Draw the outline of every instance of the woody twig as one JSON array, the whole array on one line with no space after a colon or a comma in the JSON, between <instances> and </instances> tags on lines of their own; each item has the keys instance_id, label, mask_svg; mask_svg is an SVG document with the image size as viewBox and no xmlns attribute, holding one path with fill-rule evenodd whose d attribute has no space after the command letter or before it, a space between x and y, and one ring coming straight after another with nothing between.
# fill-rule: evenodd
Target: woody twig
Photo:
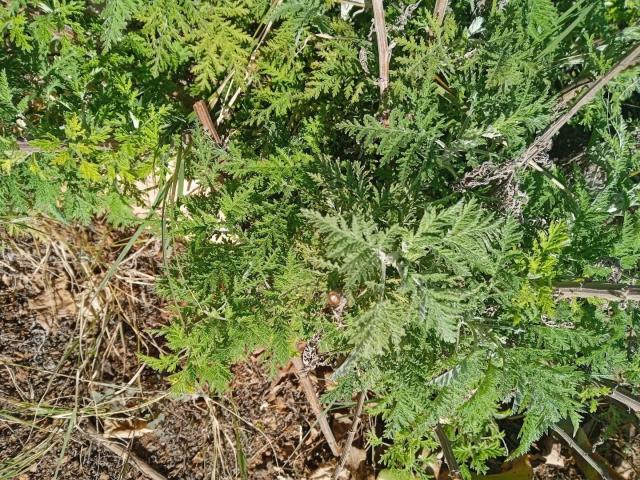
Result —
<instances>
[{"instance_id":1,"label":"woody twig","mask_svg":"<svg viewBox=\"0 0 640 480\"><path fill-rule=\"evenodd\" d=\"M222 140L217 131L209 112L209 110L206 104L203 100L200 100L195 103L193 107L197 117L204 128L206 133L215 141L218 146L223 146Z\"/></svg>"},{"instance_id":2,"label":"woody twig","mask_svg":"<svg viewBox=\"0 0 640 480\"><path fill-rule=\"evenodd\" d=\"M327 420L326 414L321 407L318 397L305 369L300 358L296 357L291 360L308 402L318 421L321 430L334 456L340 456L340 450Z\"/></svg>"}]
</instances>

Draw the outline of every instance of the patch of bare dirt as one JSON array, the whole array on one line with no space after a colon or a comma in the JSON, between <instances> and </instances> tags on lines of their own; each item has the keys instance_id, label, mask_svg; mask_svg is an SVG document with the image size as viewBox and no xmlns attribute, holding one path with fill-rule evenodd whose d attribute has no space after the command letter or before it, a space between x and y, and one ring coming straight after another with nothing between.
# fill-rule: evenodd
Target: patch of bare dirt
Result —
<instances>
[{"instance_id":1,"label":"patch of bare dirt","mask_svg":"<svg viewBox=\"0 0 640 480\"><path fill-rule=\"evenodd\" d=\"M156 354L160 348L152 337L144 332L169 318L154 293L152 280L157 271L159 249L153 241L145 241L133 252L126 268L121 268L103 288L97 287L119 250L122 238L100 226L90 229L79 229L43 222L27 235L11 237L3 233L0 251L0 370L5 381L0 382L0 478L7 478L83 478L139 478L137 473L130 473L121 458L93 443L82 432L83 425L91 421L98 423L121 417L154 415L151 406L166 387L163 377L147 369L141 369L136 353Z\"/></svg>"}]
</instances>

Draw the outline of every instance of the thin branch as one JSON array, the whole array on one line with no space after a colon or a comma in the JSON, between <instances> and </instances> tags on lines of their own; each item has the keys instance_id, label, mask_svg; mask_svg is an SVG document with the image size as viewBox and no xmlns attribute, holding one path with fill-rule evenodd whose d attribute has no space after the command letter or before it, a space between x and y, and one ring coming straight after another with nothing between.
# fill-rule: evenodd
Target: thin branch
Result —
<instances>
[{"instance_id":1,"label":"thin branch","mask_svg":"<svg viewBox=\"0 0 640 480\"><path fill-rule=\"evenodd\" d=\"M548 149L551 141L563 126L568 122L587 104L612 80L620 73L634 64L640 54L640 45L637 45L608 72L604 75L590 84L584 94L563 114L546 129L544 133L537 137L531 145L515 160L502 165L497 165L491 162L486 162L466 173L456 188L461 192L469 189L487 185L495 181L503 182L512 178L517 169L528 166L543 173L556 186L566 192L566 187L554 177L536 161L537 157ZM566 100L563 94L558 102L562 107Z\"/></svg>"},{"instance_id":2,"label":"thin branch","mask_svg":"<svg viewBox=\"0 0 640 480\"><path fill-rule=\"evenodd\" d=\"M92 425L88 425L86 429L83 433L90 438L103 446L121 458L124 462L128 462L140 471L145 476L151 480L167 480L167 477L161 474L154 469L146 462L133 452L130 451L121 445L117 443L107 440L100 435Z\"/></svg>"},{"instance_id":3,"label":"thin branch","mask_svg":"<svg viewBox=\"0 0 640 480\"><path fill-rule=\"evenodd\" d=\"M353 421L351 426L340 458L332 477L332 480L337 480L346 463L348 456L349 456L356 432L361 420L361 416L364 404L366 393L367 392L363 390L359 395Z\"/></svg>"},{"instance_id":4,"label":"thin branch","mask_svg":"<svg viewBox=\"0 0 640 480\"><path fill-rule=\"evenodd\" d=\"M36 147L32 145L27 141L17 141L18 147L19 150L25 153L29 154L36 153L40 153L42 150L38 147Z\"/></svg>"},{"instance_id":5,"label":"thin branch","mask_svg":"<svg viewBox=\"0 0 640 480\"><path fill-rule=\"evenodd\" d=\"M206 104L203 100L198 100L193 106L196 115L203 126L207 134L215 141L218 146L223 146L223 143L216 129Z\"/></svg>"},{"instance_id":6,"label":"thin branch","mask_svg":"<svg viewBox=\"0 0 640 480\"><path fill-rule=\"evenodd\" d=\"M596 97L597 94L612 80L621 72L633 64L640 55L640 44L634 48L623 58L608 72L597 80L592 83L587 90L574 105L547 128L519 158L515 164L522 165L528 164L532 166L537 156L545 151L553 138L565 124L569 122L583 107Z\"/></svg>"},{"instance_id":7,"label":"thin branch","mask_svg":"<svg viewBox=\"0 0 640 480\"><path fill-rule=\"evenodd\" d=\"M627 301L640 301L640 287L621 284L594 282L559 282L554 285L554 292L558 298L566 299L567 298L597 298L610 301L624 302Z\"/></svg>"},{"instance_id":8,"label":"thin branch","mask_svg":"<svg viewBox=\"0 0 640 480\"><path fill-rule=\"evenodd\" d=\"M447 10L449 1L447 0L436 0L433 15L439 24L442 24L445 15Z\"/></svg>"},{"instance_id":9,"label":"thin branch","mask_svg":"<svg viewBox=\"0 0 640 480\"><path fill-rule=\"evenodd\" d=\"M29 155L36 153L50 153L63 151L64 147L49 150L44 150L41 148L32 144L28 141L24 140L17 140L17 144L18 150L25 153ZM93 147L99 151L113 151L120 144L114 140L109 140Z\"/></svg>"},{"instance_id":10,"label":"thin branch","mask_svg":"<svg viewBox=\"0 0 640 480\"><path fill-rule=\"evenodd\" d=\"M619 402L623 404L631 410L637 413L640 412L640 402L637 400L623 393L616 390L614 390L607 396L610 398Z\"/></svg>"},{"instance_id":11,"label":"thin branch","mask_svg":"<svg viewBox=\"0 0 640 480\"><path fill-rule=\"evenodd\" d=\"M530 161L529 164L533 169L543 174L550 182L561 190L567 192L567 189L564 184L559 181L554 175L545 169L545 168L534 161Z\"/></svg>"},{"instance_id":12,"label":"thin branch","mask_svg":"<svg viewBox=\"0 0 640 480\"><path fill-rule=\"evenodd\" d=\"M612 480L610 475L583 449L579 446L577 442L566 432L561 428L555 425L550 428L556 433L577 453L605 480Z\"/></svg>"},{"instance_id":13,"label":"thin branch","mask_svg":"<svg viewBox=\"0 0 640 480\"><path fill-rule=\"evenodd\" d=\"M321 430L334 456L340 456L340 450L327 420L326 414L322 408L319 401L315 390L299 357L292 358L292 363L309 404L318 421Z\"/></svg>"},{"instance_id":14,"label":"thin branch","mask_svg":"<svg viewBox=\"0 0 640 480\"><path fill-rule=\"evenodd\" d=\"M584 87L589 85L593 81L589 78L582 78L574 83L569 85L564 88L559 92L559 96L558 109L563 109L578 95L580 90Z\"/></svg>"},{"instance_id":15,"label":"thin branch","mask_svg":"<svg viewBox=\"0 0 640 480\"><path fill-rule=\"evenodd\" d=\"M378 52L379 74L378 84L380 92L380 96L384 99L386 89L388 88L389 82L389 66L391 55L388 44L387 33L385 22L383 0L372 0L372 4L374 17L374 24L376 33Z\"/></svg>"},{"instance_id":16,"label":"thin branch","mask_svg":"<svg viewBox=\"0 0 640 480\"><path fill-rule=\"evenodd\" d=\"M257 43L251 54L244 75L244 79L247 85L238 87L227 104L223 104L217 119L218 124L221 124L228 115L230 110L243 90L249 87L253 81L253 74L255 69L255 65L259 51L266 39L266 38L273 26L273 21L269 21L260 32L260 29L256 32L258 39ZM278 7L282 2L282 0L273 0L271 8L273 9ZM225 79L225 84L231 77L233 72L232 71Z\"/></svg>"},{"instance_id":17,"label":"thin branch","mask_svg":"<svg viewBox=\"0 0 640 480\"><path fill-rule=\"evenodd\" d=\"M459 471L459 467L455 458L452 448L448 439L440 424L437 424L434 429L437 437L442 449L444 457L448 467L450 475L452 478L456 479L460 478Z\"/></svg>"}]
</instances>

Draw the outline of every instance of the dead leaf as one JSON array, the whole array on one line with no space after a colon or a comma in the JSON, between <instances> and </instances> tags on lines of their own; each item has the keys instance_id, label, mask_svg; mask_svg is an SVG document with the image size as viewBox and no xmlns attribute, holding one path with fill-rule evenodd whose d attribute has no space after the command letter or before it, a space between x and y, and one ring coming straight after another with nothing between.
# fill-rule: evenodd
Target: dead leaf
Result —
<instances>
[{"instance_id":1,"label":"dead leaf","mask_svg":"<svg viewBox=\"0 0 640 480\"><path fill-rule=\"evenodd\" d=\"M69 290L69 285L65 278L57 278L54 282L46 288L35 297L28 300L28 306L29 310L36 312L36 322L48 333L57 331L58 327L57 318L72 317L76 315L76 305L73 297Z\"/></svg>"},{"instance_id":2,"label":"dead leaf","mask_svg":"<svg viewBox=\"0 0 640 480\"><path fill-rule=\"evenodd\" d=\"M311 427L307 435L307 437L304 443L304 445L308 445L307 446L311 445L319 438L321 434L319 430L315 427Z\"/></svg>"},{"instance_id":3,"label":"dead leaf","mask_svg":"<svg viewBox=\"0 0 640 480\"><path fill-rule=\"evenodd\" d=\"M110 287L108 285L103 287L97 295L94 287L96 286L91 283L87 282L82 285L82 291L78 296L77 307L81 315L85 318L92 321L98 319L105 308L109 304L113 298Z\"/></svg>"},{"instance_id":4,"label":"dead leaf","mask_svg":"<svg viewBox=\"0 0 640 480\"><path fill-rule=\"evenodd\" d=\"M440 479L440 473L442 469L443 463L441 460L435 459L433 461L428 464L428 467L427 472L431 474L435 479Z\"/></svg>"},{"instance_id":5,"label":"dead leaf","mask_svg":"<svg viewBox=\"0 0 640 480\"><path fill-rule=\"evenodd\" d=\"M513 462L508 463L503 466L504 470L503 472L497 474L487 475L476 477L480 480L529 480L533 479L534 472L528 454L517 459Z\"/></svg>"},{"instance_id":6,"label":"dead leaf","mask_svg":"<svg viewBox=\"0 0 640 480\"><path fill-rule=\"evenodd\" d=\"M309 476L309 480L331 480L336 467L336 462L330 462L332 463L325 464L321 466L317 469ZM338 478L340 480L348 480L350 477L349 470L344 469L339 473Z\"/></svg>"},{"instance_id":7,"label":"dead leaf","mask_svg":"<svg viewBox=\"0 0 640 480\"><path fill-rule=\"evenodd\" d=\"M149 424L146 420L138 419L106 419L104 422L104 431L103 436L106 438L137 438L153 431L153 429L149 428Z\"/></svg>"},{"instance_id":8,"label":"dead leaf","mask_svg":"<svg viewBox=\"0 0 640 480\"><path fill-rule=\"evenodd\" d=\"M361 467L362 467L366 460L366 454L365 450L352 446L349 451L346 462L346 466L350 471L355 472L359 471Z\"/></svg>"},{"instance_id":9,"label":"dead leaf","mask_svg":"<svg viewBox=\"0 0 640 480\"><path fill-rule=\"evenodd\" d=\"M552 444L550 453L544 457L545 461L545 464L562 468L565 466L564 458L561 454L561 444L557 442Z\"/></svg>"},{"instance_id":10,"label":"dead leaf","mask_svg":"<svg viewBox=\"0 0 640 480\"><path fill-rule=\"evenodd\" d=\"M202 451L199 451L197 454L192 457L191 462L193 464L200 464L204 462L206 460Z\"/></svg>"},{"instance_id":11,"label":"dead leaf","mask_svg":"<svg viewBox=\"0 0 640 480\"><path fill-rule=\"evenodd\" d=\"M353 422L353 418L348 415L342 415L338 414L332 417L331 424L331 428L334 435L337 441L343 440L347 435L350 429Z\"/></svg>"},{"instance_id":12,"label":"dead leaf","mask_svg":"<svg viewBox=\"0 0 640 480\"><path fill-rule=\"evenodd\" d=\"M333 371L328 370L322 373L322 379L324 383L324 385L325 391L329 391L333 390L338 386L337 382L333 380Z\"/></svg>"}]
</instances>

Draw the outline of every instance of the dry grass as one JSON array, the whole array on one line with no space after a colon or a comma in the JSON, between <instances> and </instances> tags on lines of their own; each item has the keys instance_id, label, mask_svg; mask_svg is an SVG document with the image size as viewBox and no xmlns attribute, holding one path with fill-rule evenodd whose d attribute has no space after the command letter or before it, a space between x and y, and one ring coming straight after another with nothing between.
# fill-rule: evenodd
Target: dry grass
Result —
<instances>
[{"instance_id":1,"label":"dry grass","mask_svg":"<svg viewBox=\"0 0 640 480\"><path fill-rule=\"evenodd\" d=\"M110 419L122 420L147 416L153 405L167 397L167 390L151 391L141 380L146 368L136 361L137 351L155 355L163 349L147 331L151 319L141 318L141 314L152 314L159 319L168 317L157 298L148 294L154 278L160 247L157 241L148 239L140 240L127 257L101 286L118 250L120 240L100 224L85 230L42 219L22 219L0 225L2 248L0 267L3 286L0 299L6 320L19 320L33 330L25 316L33 318L43 339L43 344L27 362L9 348L3 348L0 365L10 380L8 387L0 391L0 419L9 429L16 425L30 429L23 449L0 463L0 478L14 478L37 463L43 456L53 450L59 450L58 474L69 443L86 422L100 427ZM64 340L51 346L57 351L49 351L44 345L49 339L59 337ZM30 342L29 333L16 331L15 336L25 342Z\"/></svg>"}]
</instances>

